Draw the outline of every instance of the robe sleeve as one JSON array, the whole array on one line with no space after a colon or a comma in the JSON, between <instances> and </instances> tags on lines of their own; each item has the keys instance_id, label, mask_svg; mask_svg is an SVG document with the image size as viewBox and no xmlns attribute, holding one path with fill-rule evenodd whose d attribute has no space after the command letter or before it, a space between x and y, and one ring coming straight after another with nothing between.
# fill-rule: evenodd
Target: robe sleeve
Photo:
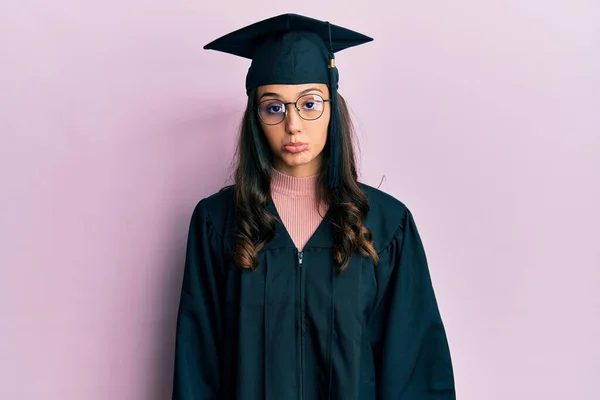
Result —
<instances>
[{"instance_id":1,"label":"robe sleeve","mask_svg":"<svg viewBox=\"0 0 600 400\"><path fill-rule=\"evenodd\" d=\"M222 326L220 295L220 283L217 246L218 237L210 220L204 201L201 201L194 210L189 228L182 285L177 317L174 374L172 400L215 400L219 398L220 384L220 371L219 350Z\"/></svg>"},{"instance_id":2,"label":"robe sleeve","mask_svg":"<svg viewBox=\"0 0 600 400\"><path fill-rule=\"evenodd\" d=\"M453 370L448 342L434 292L424 249L412 215L407 209L392 241L380 254L380 263L375 267L378 289L377 301L373 312L374 320L371 346L374 358L376 374L376 391L378 400L455 400L455 394Z\"/></svg>"}]
</instances>

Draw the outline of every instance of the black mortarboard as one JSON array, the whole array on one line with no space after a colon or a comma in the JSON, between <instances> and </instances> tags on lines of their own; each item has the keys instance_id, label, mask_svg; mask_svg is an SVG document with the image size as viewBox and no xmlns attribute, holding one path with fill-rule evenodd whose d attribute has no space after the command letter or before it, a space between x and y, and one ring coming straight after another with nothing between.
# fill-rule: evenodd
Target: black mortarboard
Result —
<instances>
[{"instance_id":1,"label":"black mortarboard","mask_svg":"<svg viewBox=\"0 0 600 400\"><path fill-rule=\"evenodd\" d=\"M295 14L283 14L254 23L223 36L206 45L204 49L216 50L252 60L246 79L246 93L260 86L270 84L291 84L322 83L328 85L331 93L332 116L329 128L329 141L331 162L329 181L331 187L337 187L339 182L341 155L339 136L336 95L339 79L339 75L334 60L334 53L345 49L372 41L373 39L360 33L319 20Z\"/></svg>"}]
</instances>

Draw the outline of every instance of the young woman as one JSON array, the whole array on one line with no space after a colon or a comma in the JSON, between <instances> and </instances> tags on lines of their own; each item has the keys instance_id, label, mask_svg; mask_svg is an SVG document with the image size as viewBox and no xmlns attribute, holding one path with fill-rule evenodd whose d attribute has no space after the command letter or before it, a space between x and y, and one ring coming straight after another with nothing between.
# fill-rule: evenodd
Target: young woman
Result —
<instances>
[{"instance_id":1,"label":"young woman","mask_svg":"<svg viewBox=\"0 0 600 400\"><path fill-rule=\"evenodd\" d=\"M424 250L412 214L402 202L357 180L351 123L343 97L337 94L338 73L334 60L334 52L373 40L366 36L335 25L298 15L286 14L247 26L210 43L204 47L252 59L246 79L248 102L240 135L234 184L200 201L192 214L177 325L173 400L226 399L247 400L328 399L353 400L455 400L453 371L448 343L431 282Z\"/></svg>"}]
</instances>

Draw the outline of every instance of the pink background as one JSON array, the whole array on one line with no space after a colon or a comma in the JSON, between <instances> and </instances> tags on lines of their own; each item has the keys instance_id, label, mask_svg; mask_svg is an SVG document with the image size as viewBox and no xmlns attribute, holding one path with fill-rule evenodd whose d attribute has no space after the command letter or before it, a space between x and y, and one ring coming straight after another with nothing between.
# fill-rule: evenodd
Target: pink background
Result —
<instances>
[{"instance_id":1,"label":"pink background","mask_svg":"<svg viewBox=\"0 0 600 400\"><path fill-rule=\"evenodd\" d=\"M172 377L174 330L188 220L197 201L226 184L236 131L245 104L244 83L247 61L201 49L203 45L218 36L260 19L285 12L304 13L361 31L377 39L373 43L338 54L342 91L352 107L362 148L361 180L377 187L385 174L383 189L403 200L414 211L426 246L454 360L458 395L461 400L598 400L597 383L600 370L600 7L596 0L551 0L388 2L266 2L183 0L44 1L18 0L0 6L0 399L35 400L168 400Z\"/></svg>"}]
</instances>

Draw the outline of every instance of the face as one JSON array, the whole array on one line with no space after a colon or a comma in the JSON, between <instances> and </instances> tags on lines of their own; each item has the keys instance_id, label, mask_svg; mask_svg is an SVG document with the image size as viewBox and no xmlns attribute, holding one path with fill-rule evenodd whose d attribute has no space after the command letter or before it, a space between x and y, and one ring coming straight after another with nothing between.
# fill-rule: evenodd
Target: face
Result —
<instances>
[{"instance_id":1,"label":"face","mask_svg":"<svg viewBox=\"0 0 600 400\"><path fill-rule=\"evenodd\" d=\"M294 176L309 176L318 173L321 162L323 149L326 143L331 110L329 102L320 100L329 100L329 91L327 85L321 84L303 84L301 85L266 85L258 88L257 92L261 126L273 154L274 168L283 173ZM297 110L293 104L282 105L282 103L292 103L298 101ZM283 117L285 111L285 117L280 123L273 124Z\"/></svg>"}]
</instances>

